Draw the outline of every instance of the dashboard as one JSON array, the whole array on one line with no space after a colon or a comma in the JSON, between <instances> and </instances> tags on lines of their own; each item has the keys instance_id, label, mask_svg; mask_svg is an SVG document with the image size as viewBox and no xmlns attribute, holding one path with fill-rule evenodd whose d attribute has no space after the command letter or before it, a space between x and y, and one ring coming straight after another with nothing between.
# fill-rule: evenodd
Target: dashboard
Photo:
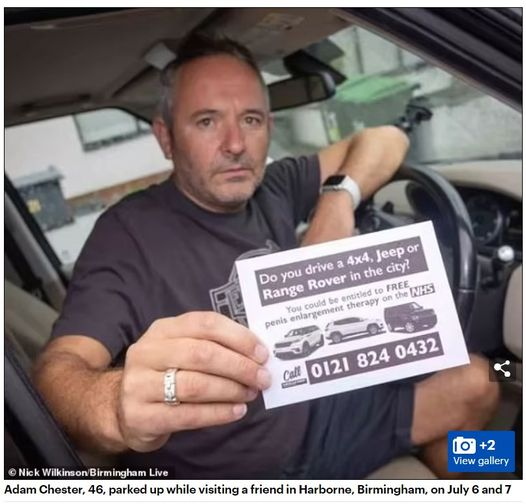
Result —
<instances>
[{"instance_id":1,"label":"dashboard","mask_svg":"<svg viewBox=\"0 0 526 504\"><path fill-rule=\"evenodd\" d=\"M491 255L496 248L507 245L512 247L518 260L522 262L522 159L513 160L489 160L462 162L443 166L438 166L434 168L447 178L455 187L463 199L472 221L473 231L477 240L479 252L486 255Z\"/></svg>"},{"instance_id":2,"label":"dashboard","mask_svg":"<svg viewBox=\"0 0 526 504\"><path fill-rule=\"evenodd\" d=\"M491 255L499 246L508 245L514 249L517 258L522 258L522 160L499 160L491 161L479 161L459 162L446 165L429 166L443 175L456 188L463 200L471 218L479 252L484 255ZM376 205L383 206L389 202L393 207L395 213L410 215L414 213L406 197L406 181L399 181L387 185L375 195ZM433 209L430 204L429 212L431 217L440 213L440 209Z\"/></svg>"},{"instance_id":3,"label":"dashboard","mask_svg":"<svg viewBox=\"0 0 526 504\"><path fill-rule=\"evenodd\" d=\"M456 186L458 191L465 203L470 216L475 237L479 245L491 247L498 247L504 245L508 245L518 252L522 251L522 208L521 203L507 196L492 191L461 187Z\"/></svg>"}]
</instances>

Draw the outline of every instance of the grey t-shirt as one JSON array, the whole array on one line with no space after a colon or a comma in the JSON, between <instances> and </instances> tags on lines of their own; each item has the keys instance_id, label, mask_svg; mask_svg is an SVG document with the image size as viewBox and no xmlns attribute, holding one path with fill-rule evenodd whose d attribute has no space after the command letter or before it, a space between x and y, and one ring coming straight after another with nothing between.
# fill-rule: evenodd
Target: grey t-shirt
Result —
<instances>
[{"instance_id":1,"label":"grey t-shirt","mask_svg":"<svg viewBox=\"0 0 526 504\"><path fill-rule=\"evenodd\" d=\"M214 310L246 324L245 313L234 266L234 260L296 247L295 227L306 218L317 200L320 182L318 156L285 159L268 166L263 182L243 211L232 214L215 214L197 206L178 191L171 179L127 198L107 211L99 218L78 259L63 310L53 329L53 336L80 334L95 338L108 348L116 365L122 362L126 349L144 333L154 320L197 310ZM296 450L305 432L308 415L307 403L266 411L260 397L249 405L248 414L240 421L229 425L177 433L159 450L145 454L128 452L121 457L123 467L170 467L179 478L221 478L278 477L279 469Z\"/></svg>"}]
</instances>

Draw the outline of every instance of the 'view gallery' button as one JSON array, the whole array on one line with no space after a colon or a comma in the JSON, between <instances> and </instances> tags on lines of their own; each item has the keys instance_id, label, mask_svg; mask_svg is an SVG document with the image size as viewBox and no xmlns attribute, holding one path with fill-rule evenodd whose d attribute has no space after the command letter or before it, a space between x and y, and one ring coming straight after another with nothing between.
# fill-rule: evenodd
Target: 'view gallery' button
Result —
<instances>
[{"instance_id":1,"label":"'view gallery' button","mask_svg":"<svg viewBox=\"0 0 526 504\"><path fill-rule=\"evenodd\" d=\"M515 472L515 433L511 431L449 431L448 436L448 472Z\"/></svg>"}]
</instances>

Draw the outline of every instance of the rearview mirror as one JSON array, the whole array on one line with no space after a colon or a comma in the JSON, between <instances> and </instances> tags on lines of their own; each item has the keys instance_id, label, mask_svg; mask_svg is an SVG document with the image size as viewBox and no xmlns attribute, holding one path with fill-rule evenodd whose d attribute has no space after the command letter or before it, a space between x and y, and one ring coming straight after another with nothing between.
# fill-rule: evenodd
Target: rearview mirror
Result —
<instances>
[{"instance_id":1,"label":"rearview mirror","mask_svg":"<svg viewBox=\"0 0 526 504\"><path fill-rule=\"evenodd\" d=\"M335 94L336 88L333 78L327 72L319 72L321 73L297 76L270 84L268 88L270 100L270 107L272 111L277 111L300 106L328 99Z\"/></svg>"}]
</instances>

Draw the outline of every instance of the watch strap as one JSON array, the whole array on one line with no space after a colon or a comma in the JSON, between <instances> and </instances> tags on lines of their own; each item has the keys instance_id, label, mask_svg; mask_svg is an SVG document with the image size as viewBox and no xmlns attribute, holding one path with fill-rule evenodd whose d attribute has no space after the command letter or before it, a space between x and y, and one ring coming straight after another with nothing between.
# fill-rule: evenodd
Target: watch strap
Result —
<instances>
[{"instance_id":1,"label":"watch strap","mask_svg":"<svg viewBox=\"0 0 526 504\"><path fill-rule=\"evenodd\" d=\"M340 180L336 183L331 183L332 177L329 177L326 182L322 185L321 189L321 193L344 190L350 194L352 201L353 209L356 209L359 205L361 201L361 191L356 181L349 176L345 175L339 177Z\"/></svg>"}]
</instances>

